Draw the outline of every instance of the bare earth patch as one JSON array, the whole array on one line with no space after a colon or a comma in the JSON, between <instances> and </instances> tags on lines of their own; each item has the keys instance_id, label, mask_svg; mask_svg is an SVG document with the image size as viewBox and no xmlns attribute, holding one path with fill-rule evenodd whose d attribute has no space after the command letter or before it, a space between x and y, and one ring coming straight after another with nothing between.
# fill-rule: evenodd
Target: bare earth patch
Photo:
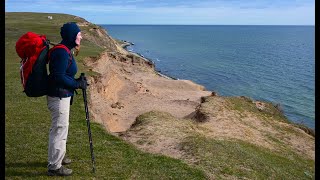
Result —
<instances>
[{"instance_id":1,"label":"bare earth patch","mask_svg":"<svg viewBox=\"0 0 320 180\"><path fill-rule=\"evenodd\" d=\"M135 61L127 57L114 56L108 53L104 53L98 61L93 62L87 61L86 65L91 66L93 71L100 73L100 77L90 80L90 99L92 114L97 121L102 123L110 132L123 132L129 129L138 115L154 110L168 112L178 118L185 117L195 110L200 103L201 97L210 95L211 91L205 91L204 87L187 80L177 80L167 79L158 75L155 71L146 64ZM111 107L116 103L121 104L121 108ZM141 59L140 61L145 61Z\"/></svg>"}]
</instances>

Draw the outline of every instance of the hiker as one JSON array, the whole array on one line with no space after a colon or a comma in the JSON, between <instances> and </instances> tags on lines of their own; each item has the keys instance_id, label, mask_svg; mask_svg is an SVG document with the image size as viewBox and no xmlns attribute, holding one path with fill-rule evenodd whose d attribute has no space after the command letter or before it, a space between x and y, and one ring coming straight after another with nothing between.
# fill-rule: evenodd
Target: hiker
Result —
<instances>
[{"instance_id":1,"label":"hiker","mask_svg":"<svg viewBox=\"0 0 320 180\"><path fill-rule=\"evenodd\" d=\"M50 55L49 68L47 103L48 108L51 113L51 126L49 134L48 157L48 176L67 176L72 174L72 170L62 166L71 163L71 160L66 157L66 145L68 133L69 121L70 106L72 103L72 98L76 89L87 89L87 83L86 79L82 78L75 79L74 77L77 72L77 65L73 55L62 48L58 48L53 50ZM77 54L80 49L80 43L82 38L80 29L76 23L68 22L62 26L60 32L62 39L61 44L66 46L70 51L74 48Z\"/></svg>"}]
</instances>

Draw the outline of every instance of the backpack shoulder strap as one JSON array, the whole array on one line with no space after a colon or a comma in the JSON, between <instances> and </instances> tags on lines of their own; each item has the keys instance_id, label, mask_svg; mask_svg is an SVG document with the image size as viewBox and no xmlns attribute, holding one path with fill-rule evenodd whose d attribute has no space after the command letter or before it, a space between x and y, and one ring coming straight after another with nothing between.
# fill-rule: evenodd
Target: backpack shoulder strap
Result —
<instances>
[{"instance_id":1,"label":"backpack shoulder strap","mask_svg":"<svg viewBox=\"0 0 320 180\"><path fill-rule=\"evenodd\" d=\"M51 52L56 49L60 48L61 50L61 48L66 50L68 52L69 56L69 60L68 67L71 65L72 61L72 55L70 51L65 45L61 44L58 44L56 45L49 50L48 57L48 62L46 63L49 63L50 59Z\"/></svg>"}]
</instances>

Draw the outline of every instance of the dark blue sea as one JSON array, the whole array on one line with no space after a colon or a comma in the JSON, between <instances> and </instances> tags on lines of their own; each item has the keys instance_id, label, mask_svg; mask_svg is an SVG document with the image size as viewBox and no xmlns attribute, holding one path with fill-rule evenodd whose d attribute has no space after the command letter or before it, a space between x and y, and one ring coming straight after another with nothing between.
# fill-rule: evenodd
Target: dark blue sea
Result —
<instances>
[{"instance_id":1,"label":"dark blue sea","mask_svg":"<svg viewBox=\"0 0 320 180\"><path fill-rule=\"evenodd\" d=\"M207 90L214 91L223 96L248 96L258 100L262 100L281 104L283 110L288 119L294 122L306 124L310 128L315 128L315 26L231 26L215 25L211 26L167 25L100 25L107 30L108 34L117 39L133 42L127 49L141 54L155 63L157 70L166 75L179 79L188 79L205 86Z\"/></svg>"}]
</instances>

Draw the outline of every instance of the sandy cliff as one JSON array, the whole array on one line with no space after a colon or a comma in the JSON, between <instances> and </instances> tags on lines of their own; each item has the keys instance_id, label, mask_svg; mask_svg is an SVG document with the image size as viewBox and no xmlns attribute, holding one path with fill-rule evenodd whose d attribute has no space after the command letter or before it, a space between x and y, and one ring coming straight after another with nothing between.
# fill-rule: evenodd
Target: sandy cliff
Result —
<instances>
[{"instance_id":1,"label":"sandy cliff","mask_svg":"<svg viewBox=\"0 0 320 180\"><path fill-rule=\"evenodd\" d=\"M100 77L94 79L90 88L90 101L92 105L92 112L94 119L100 122L111 132L123 132L129 129L138 115L154 110L168 112L178 118L182 118L191 114L200 103L201 97L210 95L211 91L205 91L204 87L187 80L174 80L162 77L155 72L152 64L137 56L128 53L124 54L107 52L102 54L99 60L93 62L88 60L86 65L91 66L93 71L100 73Z\"/></svg>"}]
</instances>

